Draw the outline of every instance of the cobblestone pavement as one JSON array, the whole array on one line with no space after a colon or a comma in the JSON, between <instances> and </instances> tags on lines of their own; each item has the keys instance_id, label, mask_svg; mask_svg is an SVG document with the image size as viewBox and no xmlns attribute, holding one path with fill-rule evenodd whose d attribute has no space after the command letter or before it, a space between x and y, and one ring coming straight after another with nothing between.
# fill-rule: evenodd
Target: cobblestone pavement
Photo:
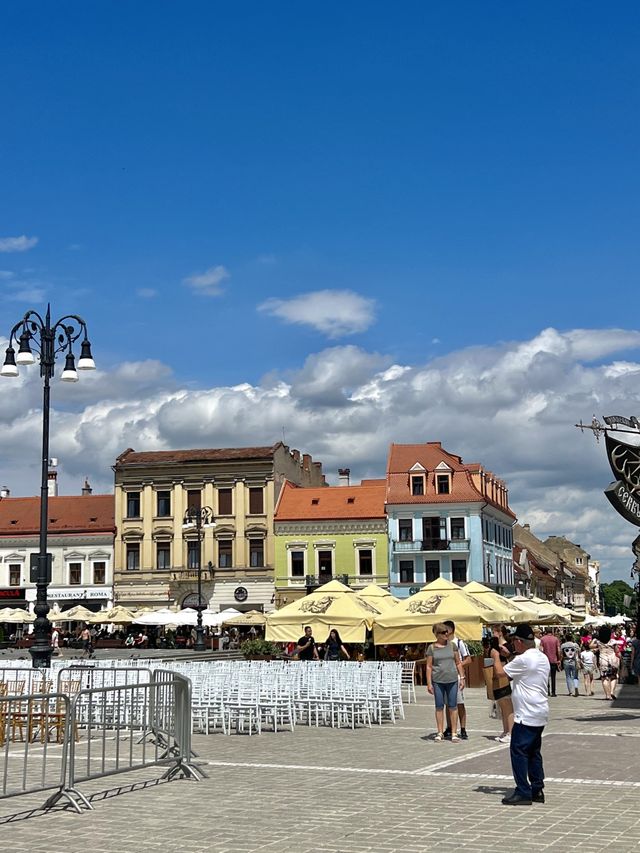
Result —
<instances>
[{"instance_id":1,"label":"cobblestone pavement","mask_svg":"<svg viewBox=\"0 0 640 853\"><path fill-rule=\"evenodd\" d=\"M185 780L162 782L157 767L87 783L81 789L90 796L95 810L78 815L66 810L38 811L43 795L0 800L1 849L74 853L136 851L243 853L275 851L279 853L419 853L430 849L528 853L532 851L636 851L640 843L640 782L636 771L640 745L640 689L625 687L619 704L605 702L596 684L596 697L558 697L552 701L552 720L545 733L543 752L547 777L545 804L519 808L502 807L499 799L512 788L508 748L492 741L500 725L488 715L489 706L481 690L467 690L470 740L459 744L433 742L433 706L421 690L418 704L407 706L405 722L355 731L297 726L295 733L194 737L194 747L211 777L199 783Z\"/></svg>"}]
</instances>

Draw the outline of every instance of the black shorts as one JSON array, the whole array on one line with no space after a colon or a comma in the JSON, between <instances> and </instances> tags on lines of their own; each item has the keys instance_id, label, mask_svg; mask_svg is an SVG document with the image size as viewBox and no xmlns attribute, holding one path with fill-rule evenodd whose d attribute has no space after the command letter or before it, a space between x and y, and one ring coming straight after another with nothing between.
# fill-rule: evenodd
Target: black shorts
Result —
<instances>
[{"instance_id":1,"label":"black shorts","mask_svg":"<svg viewBox=\"0 0 640 853\"><path fill-rule=\"evenodd\" d=\"M508 697L512 695L512 689L510 685L494 690L494 700L499 700Z\"/></svg>"}]
</instances>

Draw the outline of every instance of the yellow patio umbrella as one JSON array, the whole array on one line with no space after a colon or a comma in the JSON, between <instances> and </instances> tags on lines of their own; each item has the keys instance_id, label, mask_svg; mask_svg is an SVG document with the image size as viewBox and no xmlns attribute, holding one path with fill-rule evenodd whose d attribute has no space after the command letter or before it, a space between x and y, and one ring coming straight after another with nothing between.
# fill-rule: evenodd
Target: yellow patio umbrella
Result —
<instances>
[{"instance_id":1,"label":"yellow patio umbrella","mask_svg":"<svg viewBox=\"0 0 640 853\"><path fill-rule=\"evenodd\" d=\"M21 608L2 608L0 611L0 623L23 624L28 623L32 623L36 620L34 615Z\"/></svg>"},{"instance_id":2,"label":"yellow patio umbrella","mask_svg":"<svg viewBox=\"0 0 640 853\"><path fill-rule=\"evenodd\" d=\"M311 626L319 641L323 641L332 628L336 628L344 642L364 642L367 630L370 630L374 619L381 614L381 610L357 595L347 586L337 581L331 581L307 595L266 616L265 639L277 642L290 642L298 640L302 635L306 626Z\"/></svg>"},{"instance_id":3,"label":"yellow patio umbrella","mask_svg":"<svg viewBox=\"0 0 640 853\"><path fill-rule=\"evenodd\" d=\"M374 644L429 642L435 640L432 629L435 624L447 620L453 620L456 625L456 637L465 640L481 640L482 630L484 624L498 624L502 622L502 614L494 610L477 597L473 597L465 592L462 588L444 579L439 579L427 585L414 595L401 601L392 610L377 618L374 627Z\"/></svg>"},{"instance_id":4,"label":"yellow patio umbrella","mask_svg":"<svg viewBox=\"0 0 640 853\"><path fill-rule=\"evenodd\" d=\"M509 599L519 606L524 606L536 612L535 624L549 625L554 624L566 624L571 620L561 613L559 608L553 603L537 597L527 598L523 596L516 596Z\"/></svg>"},{"instance_id":5,"label":"yellow patio umbrella","mask_svg":"<svg viewBox=\"0 0 640 853\"><path fill-rule=\"evenodd\" d=\"M222 624L236 626L263 626L266 622L266 618L265 614L259 611L251 610L236 616L232 616L225 620Z\"/></svg>"},{"instance_id":6,"label":"yellow patio umbrella","mask_svg":"<svg viewBox=\"0 0 640 853\"><path fill-rule=\"evenodd\" d=\"M387 590L373 583L367 586L363 589L356 592L357 597L365 600L384 613L392 609L400 601Z\"/></svg>"},{"instance_id":7,"label":"yellow patio umbrella","mask_svg":"<svg viewBox=\"0 0 640 853\"><path fill-rule=\"evenodd\" d=\"M66 611L64 611L49 617L50 621L56 622L75 621L88 621L94 617L94 612L89 610L81 605L77 605Z\"/></svg>"},{"instance_id":8,"label":"yellow patio umbrella","mask_svg":"<svg viewBox=\"0 0 640 853\"><path fill-rule=\"evenodd\" d=\"M133 622L135 618L134 613L121 605L118 605L110 609L97 612L88 617L86 621L93 624L128 624Z\"/></svg>"},{"instance_id":9,"label":"yellow patio umbrella","mask_svg":"<svg viewBox=\"0 0 640 853\"><path fill-rule=\"evenodd\" d=\"M464 586L463 590L470 595L474 597L478 596L482 601L496 611L504 614L502 621L508 625L522 623L535 623L537 614L533 608L528 608L523 604L515 604L513 600L500 595L490 588L476 581L471 581Z\"/></svg>"}]
</instances>

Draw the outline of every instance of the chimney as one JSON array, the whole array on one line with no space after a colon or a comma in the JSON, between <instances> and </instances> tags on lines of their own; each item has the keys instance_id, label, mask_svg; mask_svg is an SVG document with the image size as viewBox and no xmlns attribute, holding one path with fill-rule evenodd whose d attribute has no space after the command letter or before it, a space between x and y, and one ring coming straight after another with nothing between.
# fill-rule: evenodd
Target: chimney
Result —
<instances>
[{"instance_id":1,"label":"chimney","mask_svg":"<svg viewBox=\"0 0 640 853\"><path fill-rule=\"evenodd\" d=\"M302 459L302 464L303 470L308 471L310 470L311 460L311 455L309 454L303 454Z\"/></svg>"},{"instance_id":2,"label":"chimney","mask_svg":"<svg viewBox=\"0 0 640 853\"><path fill-rule=\"evenodd\" d=\"M6 498L10 496L10 490L8 487L4 486L0 489L0 499Z\"/></svg>"},{"instance_id":3,"label":"chimney","mask_svg":"<svg viewBox=\"0 0 640 853\"><path fill-rule=\"evenodd\" d=\"M529 531L530 531L530 524L528 523L524 524L522 524L523 529Z\"/></svg>"},{"instance_id":4,"label":"chimney","mask_svg":"<svg viewBox=\"0 0 640 853\"><path fill-rule=\"evenodd\" d=\"M54 497L58 496L57 468L58 462L57 458L49 458L48 481L48 497Z\"/></svg>"},{"instance_id":5,"label":"chimney","mask_svg":"<svg viewBox=\"0 0 640 853\"><path fill-rule=\"evenodd\" d=\"M81 494L84 496L93 494L92 493L92 488L89 483L88 478L85 478L84 484L82 488Z\"/></svg>"},{"instance_id":6,"label":"chimney","mask_svg":"<svg viewBox=\"0 0 640 853\"><path fill-rule=\"evenodd\" d=\"M295 449L294 448L291 452L294 462L299 465L300 463L300 454L299 450Z\"/></svg>"},{"instance_id":7,"label":"chimney","mask_svg":"<svg viewBox=\"0 0 640 853\"><path fill-rule=\"evenodd\" d=\"M340 486L350 486L350 468L342 468L338 469L339 481Z\"/></svg>"}]
</instances>

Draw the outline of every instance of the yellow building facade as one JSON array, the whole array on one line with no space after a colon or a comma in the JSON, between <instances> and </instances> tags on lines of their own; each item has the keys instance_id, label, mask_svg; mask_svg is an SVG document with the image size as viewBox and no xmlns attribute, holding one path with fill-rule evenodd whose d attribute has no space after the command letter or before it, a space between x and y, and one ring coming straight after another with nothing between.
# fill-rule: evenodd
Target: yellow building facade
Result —
<instances>
[{"instance_id":1,"label":"yellow building facade","mask_svg":"<svg viewBox=\"0 0 640 853\"><path fill-rule=\"evenodd\" d=\"M203 596L208 606L215 610L233 606L241 610L268 610L273 608L275 596L275 570L274 511L277 499L285 480L305 485L323 485L322 466L310 457L279 443L269 447L138 452L129 449L118 457L114 466L116 535L114 549L114 592L117 603L129 607L154 606L188 606L196 602L199 565ZM214 524L198 530L183 525L188 508L212 509Z\"/></svg>"}]
</instances>

